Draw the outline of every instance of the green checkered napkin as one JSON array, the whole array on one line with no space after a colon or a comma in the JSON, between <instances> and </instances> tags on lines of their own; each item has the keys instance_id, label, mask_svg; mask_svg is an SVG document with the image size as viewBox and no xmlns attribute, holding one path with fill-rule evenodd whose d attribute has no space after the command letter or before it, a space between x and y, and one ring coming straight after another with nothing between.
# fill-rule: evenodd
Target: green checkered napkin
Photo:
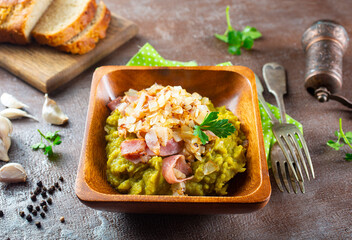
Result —
<instances>
[{"instance_id":1,"label":"green checkered napkin","mask_svg":"<svg viewBox=\"0 0 352 240\"><path fill-rule=\"evenodd\" d=\"M127 66L197 66L197 62L193 61L187 62L183 62L168 60L166 60L162 57L159 54L149 43L146 43L138 52L127 64ZM260 102L259 105L260 112L262 125L264 141L266 156L267 157L269 166L271 165L269 159L269 155L271 147L276 141L271 129L272 125L268 116ZM287 115L287 122L295 124L303 133L303 129L301 124L289 116ZM280 117L280 113L278 108L270 104L268 104L269 107L274 114L279 120ZM232 65L231 61L216 65L219 66L228 66Z\"/></svg>"}]
</instances>

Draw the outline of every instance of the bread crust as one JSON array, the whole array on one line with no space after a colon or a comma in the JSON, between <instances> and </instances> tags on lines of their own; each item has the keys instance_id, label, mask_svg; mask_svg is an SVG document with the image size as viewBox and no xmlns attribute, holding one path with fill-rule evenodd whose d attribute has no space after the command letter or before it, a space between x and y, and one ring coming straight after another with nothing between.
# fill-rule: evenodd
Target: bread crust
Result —
<instances>
[{"instance_id":1,"label":"bread crust","mask_svg":"<svg viewBox=\"0 0 352 240\"><path fill-rule=\"evenodd\" d=\"M31 0L21 0L23 1L17 0L0 0L0 6L4 9L3 13L7 16L2 15L2 21L0 27L0 42L7 42L11 43L24 45L30 43L30 35L26 37L25 30L26 24L29 17L33 9L34 2Z\"/></svg>"},{"instance_id":2,"label":"bread crust","mask_svg":"<svg viewBox=\"0 0 352 240\"><path fill-rule=\"evenodd\" d=\"M105 38L107 29L109 25L111 18L111 12L107 9L105 5L104 6L102 16L94 25L91 29L74 41L73 42L69 41L57 47L59 50L75 54L79 54L81 55L86 53L94 49L96 45L97 42L101 39Z\"/></svg>"},{"instance_id":3,"label":"bread crust","mask_svg":"<svg viewBox=\"0 0 352 240\"><path fill-rule=\"evenodd\" d=\"M80 15L77 19L64 29L63 30L53 34L45 34L37 32L35 28L32 32L32 35L38 43L47 45L55 47L63 44L69 40L83 30L89 23L94 17L97 7L95 0L90 0L86 6L86 8Z\"/></svg>"}]
</instances>

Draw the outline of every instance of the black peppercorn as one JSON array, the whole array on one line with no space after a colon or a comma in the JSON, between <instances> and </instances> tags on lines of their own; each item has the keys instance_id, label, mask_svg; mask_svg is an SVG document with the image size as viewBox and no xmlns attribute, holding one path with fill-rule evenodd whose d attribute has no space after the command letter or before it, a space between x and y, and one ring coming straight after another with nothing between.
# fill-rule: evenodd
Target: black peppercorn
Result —
<instances>
[{"instance_id":1,"label":"black peppercorn","mask_svg":"<svg viewBox=\"0 0 352 240\"><path fill-rule=\"evenodd\" d=\"M32 212L33 210L33 205L28 205L27 208L29 212Z\"/></svg>"},{"instance_id":2,"label":"black peppercorn","mask_svg":"<svg viewBox=\"0 0 352 240\"><path fill-rule=\"evenodd\" d=\"M31 214L30 216L29 213L26 217L26 220L29 222L33 221L32 220Z\"/></svg>"},{"instance_id":3,"label":"black peppercorn","mask_svg":"<svg viewBox=\"0 0 352 240\"><path fill-rule=\"evenodd\" d=\"M50 206L52 204L52 200L53 199L49 198L48 197L47 202Z\"/></svg>"},{"instance_id":4,"label":"black peppercorn","mask_svg":"<svg viewBox=\"0 0 352 240\"><path fill-rule=\"evenodd\" d=\"M40 222L36 222L35 225L38 227L36 228L41 228L41 223Z\"/></svg>"},{"instance_id":5,"label":"black peppercorn","mask_svg":"<svg viewBox=\"0 0 352 240\"><path fill-rule=\"evenodd\" d=\"M44 200L43 200L40 202L40 206L42 206L46 205L46 201Z\"/></svg>"},{"instance_id":6,"label":"black peppercorn","mask_svg":"<svg viewBox=\"0 0 352 240\"><path fill-rule=\"evenodd\" d=\"M33 210L32 213L34 216L37 216L37 210Z\"/></svg>"},{"instance_id":7,"label":"black peppercorn","mask_svg":"<svg viewBox=\"0 0 352 240\"><path fill-rule=\"evenodd\" d=\"M1 209L0 211L0 217L3 217L4 215L3 211Z\"/></svg>"},{"instance_id":8,"label":"black peppercorn","mask_svg":"<svg viewBox=\"0 0 352 240\"><path fill-rule=\"evenodd\" d=\"M59 187L59 186L58 182L57 182L53 185L57 188Z\"/></svg>"},{"instance_id":9,"label":"black peppercorn","mask_svg":"<svg viewBox=\"0 0 352 240\"><path fill-rule=\"evenodd\" d=\"M26 215L25 214L23 211L20 211L19 214L22 218Z\"/></svg>"},{"instance_id":10,"label":"black peppercorn","mask_svg":"<svg viewBox=\"0 0 352 240\"><path fill-rule=\"evenodd\" d=\"M34 192L35 195L39 195L41 191L41 188L39 187L37 187Z\"/></svg>"},{"instance_id":11,"label":"black peppercorn","mask_svg":"<svg viewBox=\"0 0 352 240\"><path fill-rule=\"evenodd\" d=\"M36 206L36 209L39 213L40 209L40 206Z\"/></svg>"},{"instance_id":12,"label":"black peppercorn","mask_svg":"<svg viewBox=\"0 0 352 240\"><path fill-rule=\"evenodd\" d=\"M43 198L47 198L47 196L46 192L42 192L41 194Z\"/></svg>"},{"instance_id":13,"label":"black peppercorn","mask_svg":"<svg viewBox=\"0 0 352 240\"><path fill-rule=\"evenodd\" d=\"M41 212L40 215L42 218L45 218L45 213L43 212Z\"/></svg>"},{"instance_id":14,"label":"black peppercorn","mask_svg":"<svg viewBox=\"0 0 352 240\"><path fill-rule=\"evenodd\" d=\"M65 222L65 218L63 217L61 217L60 220L61 223L64 223Z\"/></svg>"},{"instance_id":15,"label":"black peppercorn","mask_svg":"<svg viewBox=\"0 0 352 240\"><path fill-rule=\"evenodd\" d=\"M42 190L45 192L47 191L47 188L45 187L44 186Z\"/></svg>"},{"instance_id":16,"label":"black peppercorn","mask_svg":"<svg viewBox=\"0 0 352 240\"><path fill-rule=\"evenodd\" d=\"M62 183L64 180L62 176L60 176L59 179Z\"/></svg>"},{"instance_id":17,"label":"black peppercorn","mask_svg":"<svg viewBox=\"0 0 352 240\"><path fill-rule=\"evenodd\" d=\"M36 201L37 200L36 195L34 195L34 194L30 197L32 201Z\"/></svg>"},{"instance_id":18,"label":"black peppercorn","mask_svg":"<svg viewBox=\"0 0 352 240\"><path fill-rule=\"evenodd\" d=\"M48 189L48 193L52 195L54 193L55 189L55 188L56 187L52 186Z\"/></svg>"},{"instance_id":19,"label":"black peppercorn","mask_svg":"<svg viewBox=\"0 0 352 240\"><path fill-rule=\"evenodd\" d=\"M42 181L38 181L40 182L37 182L37 186L40 187L42 187L43 186Z\"/></svg>"},{"instance_id":20,"label":"black peppercorn","mask_svg":"<svg viewBox=\"0 0 352 240\"><path fill-rule=\"evenodd\" d=\"M48 210L48 209L47 205L45 205L42 207L45 212L49 211Z\"/></svg>"},{"instance_id":21,"label":"black peppercorn","mask_svg":"<svg viewBox=\"0 0 352 240\"><path fill-rule=\"evenodd\" d=\"M61 191L62 190L61 187L58 187L58 190Z\"/></svg>"}]
</instances>

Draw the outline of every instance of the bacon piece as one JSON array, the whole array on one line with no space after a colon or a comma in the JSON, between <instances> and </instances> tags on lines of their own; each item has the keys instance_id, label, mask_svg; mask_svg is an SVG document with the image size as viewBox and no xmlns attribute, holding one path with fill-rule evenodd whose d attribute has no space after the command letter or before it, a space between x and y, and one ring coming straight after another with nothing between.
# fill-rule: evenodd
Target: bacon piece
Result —
<instances>
[{"instance_id":1,"label":"bacon piece","mask_svg":"<svg viewBox=\"0 0 352 240\"><path fill-rule=\"evenodd\" d=\"M133 139L131 140L126 140L122 142L120 147L121 151L121 155L125 157L127 159L133 162L135 161L139 161L138 158L140 158L143 156L147 155L146 150L146 144L144 140L142 139Z\"/></svg>"},{"instance_id":2,"label":"bacon piece","mask_svg":"<svg viewBox=\"0 0 352 240\"><path fill-rule=\"evenodd\" d=\"M149 161L151 157L147 155L144 155L140 156L133 156L125 157L127 160L135 164L143 162L141 163L147 163Z\"/></svg>"},{"instance_id":3,"label":"bacon piece","mask_svg":"<svg viewBox=\"0 0 352 240\"><path fill-rule=\"evenodd\" d=\"M173 138L169 140L168 141L166 145L167 146L161 146L160 149L160 156L168 156L176 154L182 151L184 143L183 141L179 142L176 142Z\"/></svg>"},{"instance_id":4,"label":"bacon piece","mask_svg":"<svg viewBox=\"0 0 352 240\"><path fill-rule=\"evenodd\" d=\"M146 135L145 134L145 138L146 144L151 151L156 155L159 155L160 151L160 142L159 144L158 138L154 129L150 129Z\"/></svg>"},{"instance_id":5,"label":"bacon piece","mask_svg":"<svg viewBox=\"0 0 352 240\"><path fill-rule=\"evenodd\" d=\"M115 99L111 101L107 104L107 107L112 111L116 110L117 108L121 103L122 97L120 96Z\"/></svg>"},{"instance_id":6,"label":"bacon piece","mask_svg":"<svg viewBox=\"0 0 352 240\"><path fill-rule=\"evenodd\" d=\"M158 155L161 156L168 156L173 155L179 153L183 150L184 142L175 142L175 140L174 139L170 139L165 146L160 145L160 150ZM152 150L147 147L146 151L148 156L153 156L157 155Z\"/></svg>"},{"instance_id":7,"label":"bacon piece","mask_svg":"<svg viewBox=\"0 0 352 240\"><path fill-rule=\"evenodd\" d=\"M190 166L186 163L185 158L183 155L174 155L163 159L162 170L162 172L163 176L168 183L171 184L183 182L187 180L189 180L193 178L193 176L179 179L176 177L174 169L175 169L182 173L186 176L191 174L192 170Z\"/></svg>"}]
</instances>

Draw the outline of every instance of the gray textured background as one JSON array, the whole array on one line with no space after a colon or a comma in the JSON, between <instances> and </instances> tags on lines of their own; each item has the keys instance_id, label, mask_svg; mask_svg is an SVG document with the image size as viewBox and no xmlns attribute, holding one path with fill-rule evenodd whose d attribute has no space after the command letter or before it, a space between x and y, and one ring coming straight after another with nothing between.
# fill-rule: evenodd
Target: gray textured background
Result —
<instances>
[{"instance_id":1,"label":"gray textured background","mask_svg":"<svg viewBox=\"0 0 352 240\"><path fill-rule=\"evenodd\" d=\"M14 121L13 145L10 150L11 162L21 163L27 171L29 177L27 183L8 186L0 183L0 208L6 215L0 219L0 238L23 239L238 239L352 239L352 180L352 163L343 161L344 152L336 152L326 146L326 141L334 137L333 133L338 127L338 118L342 117L344 129L352 131L351 111L333 102L320 104L307 94L303 86L305 59L300 43L301 34L313 22L319 19L334 19L343 24L352 37L352 19L351 10L352 4L351 0L339 1L281 1L269 0L257 1L181 0L177 1L169 0L152 1L144 0L105 0L108 6L113 12L136 22L140 28L139 35L106 58L80 75L72 82L51 94L71 119L66 127L52 127L42 121L38 123L31 120L20 120ZM288 114L302 122L316 171L316 180L306 183L306 194L294 194L281 193L274 184L271 199L265 208L254 213L241 215L196 216L140 215L101 212L91 209L81 204L74 193L74 186L85 122L91 78L95 68L104 65L124 65L138 50L146 42L150 42L164 58L182 61L196 60L200 65L212 65L230 60L233 64L248 66L261 77L261 66L270 61L277 61L286 67L288 75L288 87L289 93L285 98ZM54 204L50 208L40 230L19 217L17 213L29 204L29 191L34 189L36 180L41 179L45 184L50 184L57 180L60 175L64 176L63 191L53 196ZM262 32L264 37L255 42L254 51L244 51L241 56L232 56L227 53L226 45L214 38L213 33L222 33L226 30L225 6L231 4L231 15L233 27L242 29L246 25L254 26ZM4 70L0 68L0 94L7 92L16 96L31 106L30 112L40 118L44 95ZM60 130L64 141L56 150L62 156L56 161L49 161L39 152L33 152L29 146L38 140L37 128L46 131ZM352 99L352 49L350 45L344 59L344 88L341 93ZM266 92L265 97L269 102L274 103L274 98ZM67 219L65 225L59 222L61 215Z\"/></svg>"}]
</instances>

